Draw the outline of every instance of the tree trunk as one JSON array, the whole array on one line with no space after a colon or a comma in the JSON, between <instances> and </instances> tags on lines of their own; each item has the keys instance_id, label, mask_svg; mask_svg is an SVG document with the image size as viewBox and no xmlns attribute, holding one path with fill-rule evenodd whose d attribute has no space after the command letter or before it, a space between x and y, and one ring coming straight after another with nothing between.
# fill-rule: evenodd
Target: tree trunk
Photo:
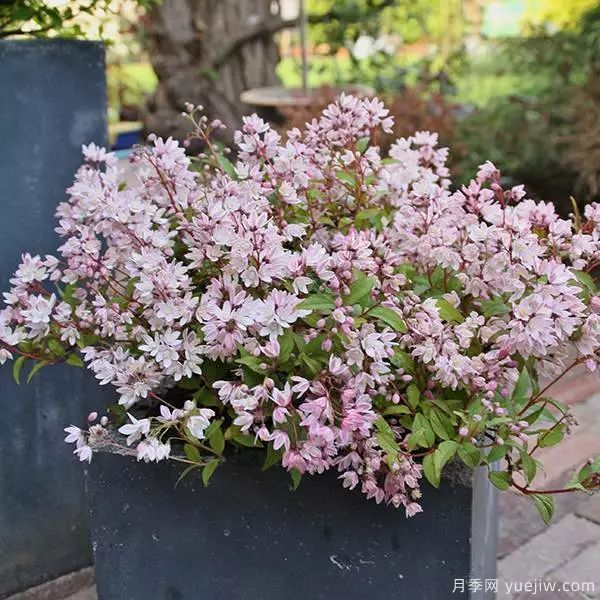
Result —
<instances>
[{"instance_id":1,"label":"tree trunk","mask_svg":"<svg viewBox=\"0 0 600 600\"><path fill-rule=\"evenodd\" d=\"M156 92L148 103L145 119L145 128L162 136L171 135L182 140L189 130L189 122L180 116L186 102L203 105L209 119L219 118L228 128L221 135L222 141L229 142L235 129L239 127L243 115L253 110L240 102L240 94L247 89L278 84L275 69L279 56L273 35L285 25L279 14L279 2L270 0L163 0L150 11L148 17L146 46L159 82Z\"/></svg>"}]
</instances>

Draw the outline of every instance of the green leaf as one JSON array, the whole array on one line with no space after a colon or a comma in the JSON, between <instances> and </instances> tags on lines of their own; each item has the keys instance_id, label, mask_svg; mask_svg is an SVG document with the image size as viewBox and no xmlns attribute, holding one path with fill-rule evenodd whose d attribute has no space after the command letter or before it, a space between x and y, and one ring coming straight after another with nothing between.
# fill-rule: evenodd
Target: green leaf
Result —
<instances>
[{"instance_id":1,"label":"green leaf","mask_svg":"<svg viewBox=\"0 0 600 600\"><path fill-rule=\"evenodd\" d=\"M349 294L343 297L344 305L349 305L351 306L360 302L364 298L368 296L372 289L375 283L373 279L368 277L361 273L357 275L356 280L351 284Z\"/></svg>"},{"instance_id":2,"label":"green leaf","mask_svg":"<svg viewBox=\"0 0 600 600\"><path fill-rule=\"evenodd\" d=\"M435 453L440 464L440 470L454 457L460 446L458 443L452 440L448 440L440 443Z\"/></svg>"},{"instance_id":3,"label":"green leaf","mask_svg":"<svg viewBox=\"0 0 600 600\"><path fill-rule=\"evenodd\" d=\"M34 365L29 373L27 378L26 383L29 383L34 376L45 366L49 363L43 361L39 361L34 364Z\"/></svg>"},{"instance_id":4,"label":"green leaf","mask_svg":"<svg viewBox=\"0 0 600 600\"><path fill-rule=\"evenodd\" d=\"M469 442L460 445L458 449L458 455L465 464L470 467L473 468L477 467L481 462L482 454L481 450L473 445L473 444Z\"/></svg>"},{"instance_id":5,"label":"green leaf","mask_svg":"<svg viewBox=\"0 0 600 600\"><path fill-rule=\"evenodd\" d=\"M528 484L532 482L535 477L537 470L537 466L536 462L525 450L521 450L520 454L522 467L525 478Z\"/></svg>"},{"instance_id":6,"label":"green leaf","mask_svg":"<svg viewBox=\"0 0 600 600\"><path fill-rule=\"evenodd\" d=\"M554 500L552 496L544 494L532 494L528 496L531 498L544 522L544 523L549 524L552 519L554 511Z\"/></svg>"},{"instance_id":7,"label":"green leaf","mask_svg":"<svg viewBox=\"0 0 600 600\"><path fill-rule=\"evenodd\" d=\"M488 477L491 483L498 489L504 491L508 489L510 485L510 476L507 472L493 471L488 472Z\"/></svg>"},{"instance_id":8,"label":"green leaf","mask_svg":"<svg viewBox=\"0 0 600 600\"><path fill-rule=\"evenodd\" d=\"M407 333L407 327L404 321L396 310L386 307L378 306L369 311L371 315L372 315L391 327L396 331L403 333Z\"/></svg>"},{"instance_id":9,"label":"green leaf","mask_svg":"<svg viewBox=\"0 0 600 600\"><path fill-rule=\"evenodd\" d=\"M578 270L572 269L570 270L575 276L578 281L582 286L586 288L594 295L596 291L596 285L594 280L590 274L586 272Z\"/></svg>"},{"instance_id":10,"label":"green leaf","mask_svg":"<svg viewBox=\"0 0 600 600\"><path fill-rule=\"evenodd\" d=\"M449 322L453 322L462 323L464 320L464 318L460 311L444 298L437 299L437 306L439 313L441 319Z\"/></svg>"},{"instance_id":11,"label":"green leaf","mask_svg":"<svg viewBox=\"0 0 600 600\"><path fill-rule=\"evenodd\" d=\"M562 428L556 427L547 431L539 436L538 441L540 447L549 447L557 444L563 439L564 435Z\"/></svg>"},{"instance_id":12,"label":"green leaf","mask_svg":"<svg viewBox=\"0 0 600 600\"><path fill-rule=\"evenodd\" d=\"M384 410L383 415L386 416L396 415L403 414L411 414L410 409L405 405L400 404L398 405L394 405L390 406Z\"/></svg>"},{"instance_id":13,"label":"green leaf","mask_svg":"<svg viewBox=\"0 0 600 600\"><path fill-rule=\"evenodd\" d=\"M499 298L488 300L481 303L483 315L487 318L494 316L499 316L507 313L510 311L510 307Z\"/></svg>"},{"instance_id":14,"label":"green leaf","mask_svg":"<svg viewBox=\"0 0 600 600\"><path fill-rule=\"evenodd\" d=\"M510 449L510 447L506 445L492 447L486 456L486 463L490 464L502 459L506 455Z\"/></svg>"},{"instance_id":15,"label":"green leaf","mask_svg":"<svg viewBox=\"0 0 600 600\"><path fill-rule=\"evenodd\" d=\"M366 136L361 138L356 142L356 149L362 154L365 152L368 147L370 143L370 136Z\"/></svg>"},{"instance_id":16,"label":"green leaf","mask_svg":"<svg viewBox=\"0 0 600 600\"><path fill-rule=\"evenodd\" d=\"M294 347L294 335L292 329L287 329L284 334L280 336L278 340L280 347L279 359L280 363L284 363L289 359Z\"/></svg>"},{"instance_id":17,"label":"green leaf","mask_svg":"<svg viewBox=\"0 0 600 600\"><path fill-rule=\"evenodd\" d=\"M316 293L308 296L296 305L296 309L301 309L319 311L332 311L334 307L333 295L329 293Z\"/></svg>"},{"instance_id":18,"label":"green leaf","mask_svg":"<svg viewBox=\"0 0 600 600\"><path fill-rule=\"evenodd\" d=\"M179 484L189 473L195 469L197 469L201 467L198 465L191 465L184 469L183 471L178 478L174 486L176 489Z\"/></svg>"},{"instance_id":19,"label":"green leaf","mask_svg":"<svg viewBox=\"0 0 600 600\"><path fill-rule=\"evenodd\" d=\"M216 395L210 390L205 387L195 392L192 397L196 402L198 406L219 406L220 404L218 399Z\"/></svg>"},{"instance_id":20,"label":"green leaf","mask_svg":"<svg viewBox=\"0 0 600 600\"><path fill-rule=\"evenodd\" d=\"M220 460L215 458L208 462L206 466L202 469L202 480L205 487L208 486L210 480L215 470L219 464Z\"/></svg>"},{"instance_id":21,"label":"green leaf","mask_svg":"<svg viewBox=\"0 0 600 600\"><path fill-rule=\"evenodd\" d=\"M236 170L234 166L228 158L221 154L219 154L217 158L218 158L218 162L220 169L233 179L236 180L239 178Z\"/></svg>"},{"instance_id":22,"label":"green leaf","mask_svg":"<svg viewBox=\"0 0 600 600\"><path fill-rule=\"evenodd\" d=\"M84 363L82 359L76 354L72 353L67 357L66 362L67 364L72 366L79 367L84 367Z\"/></svg>"},{"instance_id":23,"label":"green leaf","mask_svg":"<svg viewBox=\"0 0 600 600\"><path fill-rule=\"evenodd\" d=\"M302 473L298 470L294 468L290 471L290 475L292 480L292 490L296 490L300 484L302 477Z\"/></svg>"},{"instance_id":24,"label":"green leaf","mask_svg":"<svg viewBox=\"0 0 600 600\"><path fill-rule=\"evenodd\" d=\"M523 367L521 371L513 392L512 396L512 400L515 405L518 406L525 403L529 397L529 392L531 385L531 379L528 372L527 368Z\"/></svg>"},{"instance_id":25,"label":"green leaf","mask_svg":"<svg viewBox=\"0 0 600 600\"><path fill-rule=\"evenodd\" d=\"M450 440L454 434L454 428L448 416L438 409L434 407L430 412L429 419L432 429L438 437L444 440Z\"/></svg>"},{"instance_id":26,"label":"green leaf","mask_svg":"<svg viewBox=\"0 0 600 600\"><path fill-rule=\"evenodd\" d=\"M21 370L26 360L26 356L20 356L13 362L12 372L13 378L17 385L20 385L20 376Z\"/></svg>"},{"instance_id":27,"label":"green leaf","mask_svg":"<svg viewBox=\"0 0 600 600\"><path fill-rule=\"evenodd\" d=\"M404 369L407 373L414 373L415 369L414 363L412 359L409 354L402 350L396 349L394 355L389 359L396 367Z\"/></svg>"},{"instance_id":28,"label":"green leaf","mask_svg":"<svg viewBox=\"0 0 600 600\"><path fill-rule=\"evenodd\" d=\"M263 358L250 355L246 355L239 358L235 360L235 362L242 364L248 367L248 368L256 373L263 375L265 374L265 369L262 368L262 366L265 362Z\"/></svg>"},{"instance_id":29,"label":"green leaf","mask_svg":"<svg viewBox=\"0 0 600 600\"><path fill-rule=\"evenodd\" d=\"M281 461L281 458L283 451L282 447L278 450L274 450L272 443L267 445L266 457L261 470L265 471Z\"/></svg>"},{"instance_id":30,"label":"green leaf","mask_svg":"<svg viewBox=\"0 0 600 600\"><path fill-rule=\"evenodd\" d=\"M185 443L183 448L186 456L189 460L198 463L200 463L202 460L200 453L197 447L189 443Z\"/></svg>"},{"instance_id":31,"label":"green leaf","mask_svg":"<svg viewBox=\"0 0 600 600\"><path fill-rule=\"evenodd\" d=\"M408 401L410 406L413 410L419 405L420 399L420 391L416 384L412 383L408 385L406 392Z\"/></svg>"},{"instance_id":32,"label":"green leaf","mask_svg":"<svg viewBox=\"0 0 600 600\"><path fill-rule=\"evenodd\" d=\"M214 431L210 437L209 440L210 447L218 454L221 455L223 452L225 445L225 441L222 429L218 426Z\"/></svg>"},{"instance_id":33,"label":"green leaf","mask_svg":"<svg viewBox=\"0 0 600 600\"><path fill-rule=\"evenodd\" d=\"M422 413L417 413L414 418L413 423L413 433L422 432L424 439L419 445L429 448L432 447L435 441L435 434L428 419Z\"/></svg>"},{"instance_id":34,"label":"green leaf","mask_svg":"<svg viewBox=\"0 0 600 600\"><path fill-rule=\"evenodd\" d=\"M441 470L439 466L439 462L435 460L433 454L427 454L423 459L422 466L423 464L423 472L426 478L434 487L438 488L440 483L441 474Z\"/></svg>"},{"instance_id":35,"label":"green leaf","mask_svg":"<svg viewBox=\"0 0 600 600\"><path fill-rule=\"evenodd\" d=\"M311 357L310 357L303 353L301 353L300 356L301 361L305 364L309 371L312 376L314 376L321 371L321 365L318 361Z\"/></svg>"},{"instance_id":36,"label":"green leaf","mask_svg":"<svg viewBox=\"0 0 600 600\"><path fill-rule=\"evenodd\" d=\"M388 422L383 417L379 416L374 423L377 430L376 436L379 446L386 452L395 456L398 452L400 448L395 438L395 435Z\"/></svg>"},{"instance_id":37,"label":"green leaf","mask_svg":"<svg viewBox=\"0 0 600 600\"><path fill-rule=\"evenodd\" d=\"M346 185L354 186L356 181L354 173L347 172L342 170L335 171L335 174L337 179L343 183L348 184Z\"/></svg>"}]
</instances>

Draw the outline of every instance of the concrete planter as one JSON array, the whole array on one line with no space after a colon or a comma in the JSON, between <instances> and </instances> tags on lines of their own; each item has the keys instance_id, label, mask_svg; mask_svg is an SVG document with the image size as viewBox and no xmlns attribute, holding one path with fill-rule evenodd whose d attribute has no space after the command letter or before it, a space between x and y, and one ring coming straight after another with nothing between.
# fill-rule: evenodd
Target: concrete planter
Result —
<instances>
[{"instance_id":1,"label":"concrete planter","mask_svg":"<svg viewBox=\"0 0 600 600\"><path fill-rule=\"evenodd\" d=\"M400 511L366 500L360 493L344 491L334 472L305 478L296 492L289 489L289 475L277 467L263 473L251 451L244 458L231 460L217 470L208 488L203 488L198 476L190 476L174 488L182 467L176 463L140 464L133 459L111 454L98 455L87 471L86 484L91 513L92 533L99 600L145 600L152 598L174 600L352 600L406 598L413 600L447 600L452 594L454 579L495 577L495 497L477 474L474 487L445 481L444 490L425 489L423 514L407 521Z\"/></svg>"},{"instance_id":2,"label":"concrete planter","mask_svg":"<svg viewBox=\"0 0 600 600\"><path fill-rule=\"evenodd\" d=\"M65 198L65 190L72 182L74 172L81 162L81 144L92 142L103 144L106 139L106 93L103 44L62 40L27 40L23 41L0 41L0 270L0 292L7 289L9 279L25 249L33 254L55 253L59 237L54 233L56 204ZM5 431L0 440L0 598L89 564L91 557L81 469L71 455L72 449L62 443L63 427L72 422L82 422L91 407L106 404L105 392L100 392L92 378L81 370L66 366L42 370L30 384L17 387L12 381L9 369L5 369L0 380L0 394ZM31 365L24 365L24 380Z\"/></svg>"}]
</instances>

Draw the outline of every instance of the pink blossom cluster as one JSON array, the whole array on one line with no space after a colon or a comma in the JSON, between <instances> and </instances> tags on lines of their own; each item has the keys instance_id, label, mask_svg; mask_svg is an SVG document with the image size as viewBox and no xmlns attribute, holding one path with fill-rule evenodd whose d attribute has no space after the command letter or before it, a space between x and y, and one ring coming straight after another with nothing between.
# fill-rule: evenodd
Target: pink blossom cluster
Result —
<instances>
[{"instance_id":1,"label":"pink blossom cluster","mask_svg":"<svg viewBox=\"0 0 600 600\"><path fill-rule=\"evenodd\" d=\"M391 130L392 121L380 100L341 96L319 119L282 137L254 114L236 134L235 166L213 147L195 108L189 111L209 149L200 168L174 139L153 138L133 155L136 182L125 187L116 157L93 145L84 148L85 160L57 213L62 241L57 257L23 255L0 313L0 364L11 358L43 364L84 361L100 383L114 386L128 421L119 428L140 461L157 461L171 457L211 471L229 447L263 446L269 458L298 476L337 468L344 487L358 488L371 499L404 507L408 516L420 512L422 474L435 484L437 472L455 454L466 462L476 451L485 463L483 448L505 448L511 474L526 468L509 453L532 448L532 411L543 402L537 376L556 378L577 363L596 370L600 343L600 300L590 274L600 263L600 204L587 205L583 217L560 218L552 205L527 199L522 186L506 189L495 166L486 162L469 185L452 192L445 150L437 148L437 134L421 132L395 143L384 158L376 144L378 132ZM107 435L106 418L87 429L67 428L81 460L91 460L93 444ZM543 429L551 432L569 425L565 414Z\"/></svg>"}]
</instances>

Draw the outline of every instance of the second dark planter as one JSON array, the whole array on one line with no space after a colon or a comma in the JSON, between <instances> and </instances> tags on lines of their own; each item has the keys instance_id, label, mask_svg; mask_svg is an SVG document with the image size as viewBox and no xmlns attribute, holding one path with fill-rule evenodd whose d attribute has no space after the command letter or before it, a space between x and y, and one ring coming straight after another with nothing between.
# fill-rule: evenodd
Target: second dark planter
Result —
<instances>
[{"instance_id":1,"label":"second dark planter","mask_svg":"<svg viewBox=\"0 0 600 600\"><path fill-rule=\"evenodd\" d=\"M360 493L344 491L334 472L304 478L298 490L290 492L288 474L277 468L262 473L254 461L229 461L217 470L208 488L204 489L197 476L187 478L175 490L174 486L182 468L176 464L146 465L118 455L100 454L87 471L87 491L91 509L92 532L99 600L297 600L345 600L384 599L439 600L451 598L455 579L494 577L495 543L494 496L484 482L476 480L473 488L445 481L442 491L424 487L423 514L407 520L401 511L366 500Z\"/></svg>"}]
</instances>

